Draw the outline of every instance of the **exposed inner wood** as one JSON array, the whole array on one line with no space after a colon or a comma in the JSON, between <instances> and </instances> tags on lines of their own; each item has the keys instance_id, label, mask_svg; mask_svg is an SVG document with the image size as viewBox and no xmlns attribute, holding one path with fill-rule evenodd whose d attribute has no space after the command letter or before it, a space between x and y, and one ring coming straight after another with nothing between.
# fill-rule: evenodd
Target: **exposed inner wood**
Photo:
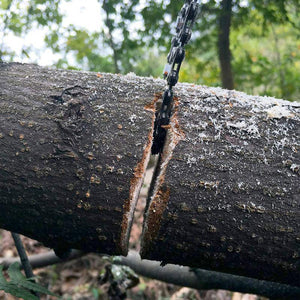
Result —
<instances>
[{"instance_id":1,"label":"exposed inner wood","mask_svg":"<svg viewBox=\"0 0 300 300\"><path fill-rule=\"evenodd\" d=\"M148 196L148 202L146 206L145 216L143 226L143 231L141 239L141 254L143 257L143 249L148 251L152 241L157 237L163 213L169 200L170 192L169 188L163 185L165 177L166 170L169 162L172 158L173 151L180 140L184 138L184 132L180 128L177 116L178 98L175 98L175 110L170 120L170 124L169 124L163 151L157 163L156 168L152 182L153 188L148 192L152 193Z\"/></svg>"},{"instance_id":2,"label":"exposed inner wood","mask_svg":"<svg viewBox=\"0 0 300 300\"><path fill-rule=\"evenodd\" d=\"M122 223L122 230L121 234L122 248L125 249L126 254L128 250L128 245L130 236L130 232L134 218L134 214L137 202L139 198L140 192L144 179L151 154L151 149L153 137L153 130L154 126L155 114L153 114L152 121L152 129L149 131L147 143L145 147L142 159L134 169L134 175L130 182L129 200L125 202L123 206L124 210L123 218ZM154 111L154 109L147 107L148 110Z\"/></svg>"}]
</instances>

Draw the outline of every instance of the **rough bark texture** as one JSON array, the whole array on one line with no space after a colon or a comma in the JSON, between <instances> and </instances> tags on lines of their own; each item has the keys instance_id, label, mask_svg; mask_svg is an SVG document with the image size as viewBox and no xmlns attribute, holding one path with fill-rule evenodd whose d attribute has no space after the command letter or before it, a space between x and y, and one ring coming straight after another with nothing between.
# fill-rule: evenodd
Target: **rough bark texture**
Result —
<instances>
[{"instance_id":1,"label":"rough bark texture","mask_svg":"<svg viewBox=\"0 0 300 300\"><path fill-rule=\"evenodd\" d=\"M299 180L300 156L300 104L269 98L247 96L242 93L178 83L174 92L178 97L164 149L156 175L153 195L149 199L143 236L142 254L144 258L237 274L299 286L299 218L300 187ZM154 111L155 93L163 91L164 81L130 75L125 76L45 69L32 65L2 64L0 71L0 227L32 237L51 247L68 247L111 254L126 253L130 224L151 146Z\"/></svg>"},{"instance_id":2,"label":"rough bark texture","mask_svg":"<svg viewBox=\"0 0 300 300\"><path fill-rule=\"evenodd\" d=\"M132 75L124 76L47 69L33 65L9 64L1 63L0 69L0 227L29 236L42 242L47 246L59 248L74 248L112 254L126 254L129 231L135 204L143 178L144 171L150 152L154 114L153 103L154 93L162 89L162 82L149 79L145 82L140 78Z\"/></svg>"},{"instance_id":3,"label":"rough bark texture","mask_svg":"<svg viewBox=\"0 0 300 300\"><path fill-rule=\"evenodd\" d=\"M299 257L300 229L300 182L299 178L300 158L300 104L263 97L247 96L239 92L197 87L185 84L181 84L174 90L179 99L176 111L172 118L171 125L159 168L160 172L150 201L143 233L142 258L162 261L163 264L172 263L197 267L300 286L300 262Z\"/></svg>"}]
</instances>

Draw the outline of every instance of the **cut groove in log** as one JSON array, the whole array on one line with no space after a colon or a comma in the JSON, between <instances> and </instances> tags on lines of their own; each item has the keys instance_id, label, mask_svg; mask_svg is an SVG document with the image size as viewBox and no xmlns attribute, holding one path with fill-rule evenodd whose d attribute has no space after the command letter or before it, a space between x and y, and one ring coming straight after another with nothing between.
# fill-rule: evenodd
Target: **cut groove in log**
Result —
<instances>
[{"instance_id":1,"label":"cut groove in log","mask_svg":"<svg viewBox=\"0 0 300 300\"><path fill-rule=\"evenodd\" d=\"M169 200L170 193L170 189L163 185L165 177L166 170L169 162L172 158L173 151L182 138L184 140L184 132L180 129L177 117L178 100L175 96L175 109L172 115L168 131L166 138L164 150L157 162L156 169L154 173L156 175L152 178L153 190L149 190L148 204L146 205L143 228L143 231L141 239L141 245L142 249L148 249L153 240L155 239L158 233L163 214Z\"/></svg>"},{"instance_id":2,"label":"cut groove in log","mask_svg":"<svg viewBox=\"0 0 300 300\"><path fill-rule=\"evenodd\" d=\"M137 165L134 169L134 175L130 181L130 186L128 202L126 199L124 206L124 211L122 224L121 235L121 240L123 243L122 248L126 250L126 254L128 250L128 245L130 236L130 232L134 218L135 209L139 196L146 172L146 168L149 162L151 151L153 136L154 125L155 117L155 111L154 104L152 109L149 105L145 106L145 110L146 109L153 112L152 119L152 126L150 131L149 129L148 140L144 148L143 156L141 161Z\"/></svg>"},{"instance_id":3,"label":"cut groove in log","mask_svg":"<svg viewBox=\"0 0 300 300\"><path fill-rule=\"evenodd\" d=\"M271 98L248 96L239 92L195 86L186 84L178 84L175 94L180 98L176 114L171 121L171 125L162 155L155 187L149 201L144 224L141 254L142 258L161 261L162 264L171 263L212 270L299 286L300 282L299 257L300 215L299 211L300 197L299 171L300 161L300 104ZM178 131L184 131L184 138L175 144Z\"/></svg>"},{"instance_id":4,"label":"cut groove in log","mask_svg":"<svg viewBox=\"0 0 300 300\"><path fill-rule=\"evenodd\" d=\"M150 153L155 114L154 110L155 92L162 90L163 81L151 79L146 80L131 74L126 76L48 69L34 65L12 64L0 63L0 227L23 234L42 242L47 246L60 249L72 248L111 254L121 254L126 255L131 224L134 210Z\"/></svg>"}]
</instances>

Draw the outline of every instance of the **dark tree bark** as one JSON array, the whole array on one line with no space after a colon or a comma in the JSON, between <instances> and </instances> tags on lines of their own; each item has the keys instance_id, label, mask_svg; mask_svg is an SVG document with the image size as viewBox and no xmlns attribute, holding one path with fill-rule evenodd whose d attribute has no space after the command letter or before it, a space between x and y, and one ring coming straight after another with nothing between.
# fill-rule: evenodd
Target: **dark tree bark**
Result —
<instances>
[{"instance_id":1,"label":"dark tree bark","mask_svg":"<svg viewBox=\"0 0 300 300\"><path fill-rule=\"evenodd\" d=\"M271 98L248 96L242 93L179 83L174 91L178 98L154 181L155 185L149 198L142 241L142 257L161 261L219 271L299 286L299 228L300 108L299 104ZM0 227L27 235L53 247L62 246L111 254L126 253L130 227L135 206L151 147L154 116L154 103L159 99L154 94L163 91L164 81L149 78L46 69L32 65L0 64Z\"/></svg>"},{"instance_id":2,"label":"dark tree bark","mask_svg":"<svg viewBox=\"0 0 300 300\"><path fill-rule=\"evenodd\" d=\"M234 87L234 82L231 64L230 38L230 30L232 10L232 0L221 0L221 9L219 17L218 51L219 59L221 69L221 73L222 87L228 89L232 90Z\"/></svg>"},{"instance_id":3,"label":"dark tree bark","mask_svg":"<svg viewBox=\"0 0 300 300\"><path fill-rule=\"evenodd\" d=\"M113 254L126 254L130 227L145 168L149 157L152 137L152 124L154 116L153 103L154 93L162 88L162 84L151 80L144 84L143 79L133 76L121 76L47 69L33 65L9 64L1 63L0 69L0 227L29 236L42 242L46 245L60 249L74 248Z\"/></svg>"},{"instance_id":4,"label":"dark tree bark","mask_svg":"<svg viewBox=\"0 0 300 300\"><path fill-rule=\"evenodd\" d=\"M299 210L300 202L300 104L270 98L250 97L238 92L212 89L193 88L189 85L182 85L175 91L179 99L177 110L171 121L171 126L158 169L159 174L155 181L155 187L149 201L142 241L142 258L202 268L295 285L300 285L299 256L300 214Z\"/></svg>"}]
</instances>

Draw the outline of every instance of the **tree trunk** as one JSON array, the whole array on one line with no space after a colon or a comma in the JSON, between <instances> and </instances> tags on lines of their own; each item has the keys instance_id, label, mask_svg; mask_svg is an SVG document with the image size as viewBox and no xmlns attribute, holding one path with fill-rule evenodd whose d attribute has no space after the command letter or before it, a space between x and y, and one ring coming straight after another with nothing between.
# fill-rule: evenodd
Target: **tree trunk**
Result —
<instances>
[{"instance_id":1,"label":"tree trunk","mask_svg":"<svg viewBox=\"0 0 300 300\"><path fill-rule=\"evenodd\" d=\"M232 0L221 0L221 9L219 19L219 23L218 46L218 52L220 65L221 69L221 73L222 87L228 89L232 90L234 87L234 83L232 71L231 66L231 62L230 39L230 27L231 23L232 5Z\"/></svg>"},{"instance_id":2,"label":"tree trunk","mask_svg":"<svg viewBox=\"0 0 300 300\"><path fill-rule=\"evenodd\" d=\"M300 104L270 98L247 96L242 93L178 83L175 89L176 102L162 155L153 179L154 187L149 197L142 239L142 254L144 258L241 275L299 286L299 218L300 190L299 179L300 157ZM126 76L46 69L31 65L11 64L0 64L0 227L27 235L53 247L62 246L111 254L126 253L132 217L151 148L155 102L159 99L154 94L163 91L164 81L130 75Z\"/></svg>"},{"instance_id":3,"label":"tree trunk","mask_svg":"<svg viewBox=\"0 0 300 300\"><path fill-rule=\"evenodd\" d=\"M74 248L113 254L126 254L131 222L144 173L150 154L154 116L153 101L155 92L162 89L162 84L149 79L145 84L143 79L133 76L102 75L94 73L51 70L33 65L11 64L2 63L0 69L0 227L32 237L53 248Z\"/></svg>"},{"instance_id":4,"label":"tree trunk","mask_svg":"<svg viewBox=\"0 0 300 300\"><path fill-rule=\"evenodd\" d=\"M248 96L237 92L181 85L175 92L179 99L177 110L171 119L170 128L155 180L155 186L149 198L144 227L141 256L148 259L200 268L213 270L295 285L300 285L299 259L300 215L299 209L300 201L300 104L269 98Z\"/></svg>"},{"instance_id":5,"label":"tree trunk","mask_svg":"<svg viewBox=\"0 0 300 300\"><path fill-rule=\"evenodd\" d=\"M119 62L119 57L117 47L114 41L113 35L114 25L113 27L113 22L110 18L109 10L108 5L108 0L104 0L102 6L102 8L105 12L105 18L104 22L106 26L108 31L107 36L107 42L111 49L113 53L113 56L112 54L114 65L115 73L120 73L120 69L118 64Z\"/></svg>"}]
</instances>

